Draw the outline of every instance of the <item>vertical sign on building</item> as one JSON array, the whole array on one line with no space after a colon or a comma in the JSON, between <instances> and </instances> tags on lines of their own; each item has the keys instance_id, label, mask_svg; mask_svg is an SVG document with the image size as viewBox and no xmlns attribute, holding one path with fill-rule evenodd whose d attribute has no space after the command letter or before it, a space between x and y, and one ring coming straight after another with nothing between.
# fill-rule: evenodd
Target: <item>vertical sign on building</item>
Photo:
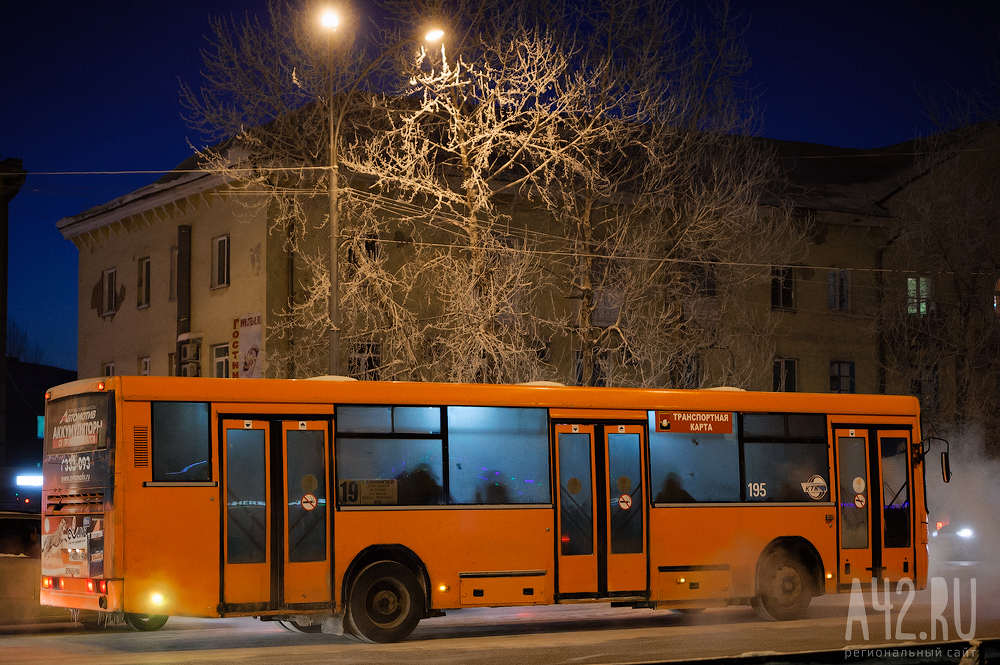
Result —
<instances>
[{"instance_id":1,"label":"vertical sign on building","mask_svg":"<svg viewBox=\"0 0 1000 665\"><path fill-rule=\"evenodd\" d=\"M232 355L231 374L232 378L261 378L263 361L262 350L262 313L255 313L234 319L232 335L231 351Z\"/></svg>"}]
</instances>

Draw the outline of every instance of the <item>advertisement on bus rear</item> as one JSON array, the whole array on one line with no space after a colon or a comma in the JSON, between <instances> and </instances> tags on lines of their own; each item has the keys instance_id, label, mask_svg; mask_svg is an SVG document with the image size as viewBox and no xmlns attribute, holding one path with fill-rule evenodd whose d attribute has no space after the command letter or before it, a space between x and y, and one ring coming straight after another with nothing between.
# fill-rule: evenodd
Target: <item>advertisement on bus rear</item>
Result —
<instances>
[{"instance_id":1,"label":"advertisement on bus rear","mask_svg":"<svg viewBox=\"0 0 1000 665\"><path fill-rule=\"evenodd\" d=\"M102 515L67 515L65 516L42 516L42 538L41 567L43 576L93 578L104 576L104 520Z\"/></svg>"},{"instance_id":2,"label":"advertisement on bus rear","mask_svg":"<svg viewBox=\"0 0 1000 665\"><path fill-rule=\"evenodd\" d=\"M106 448L111 423L110 416L113 412L113 393L91 393L63 398L49 402L46 409L45 426L45 449L47 454L51 454L88 449L101 449Z\"/></svg>"},{"instance_id":3,"label":"advertisement on bus rear","mask_svg":"<svg viewBox=\"0 0 1000 665\"><path fill-rule=\"evenodd\" d=\"M112 449L114 421L114 393L89 393L51 401L47 404L45 422L45 454L43 470L44 486L49 489L81 489L109 487L112 471Z\"/></svg>"}]
</instances>

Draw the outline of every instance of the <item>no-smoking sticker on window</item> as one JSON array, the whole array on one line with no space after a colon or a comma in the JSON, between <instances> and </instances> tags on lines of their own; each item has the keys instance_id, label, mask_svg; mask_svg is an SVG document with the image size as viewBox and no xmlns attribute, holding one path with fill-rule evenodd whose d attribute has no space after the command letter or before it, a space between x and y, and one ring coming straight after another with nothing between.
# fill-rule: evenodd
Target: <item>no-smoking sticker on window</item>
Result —
<instances>
[{"instance_id":1,"label":"no-smoking sticker on window","mask_svg":"<svg viewBox=\"0 0 1000 665\"><path fill-rule=\"evenodd\" d=\"M619 507L623 510L629 510L632 504L632 500L629 494L621 494L618 500Z\"/></svg>"}]
</instances>

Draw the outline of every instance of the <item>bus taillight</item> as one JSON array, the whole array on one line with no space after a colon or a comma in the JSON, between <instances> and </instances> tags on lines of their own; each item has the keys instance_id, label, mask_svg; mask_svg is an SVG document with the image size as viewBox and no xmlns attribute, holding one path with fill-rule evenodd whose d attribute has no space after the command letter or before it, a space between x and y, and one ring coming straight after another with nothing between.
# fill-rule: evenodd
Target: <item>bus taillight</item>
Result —
<instances>
[{"instance_id":1,"label":"bus taillight","mask_svg":"<svg viewBox=\"0 0 1000 665\"><path fill-rule=\"evenodd\" d=\"M107 580L99 580L97 584L98 586L98 592L102 594L107 594Z\"/></svg>"},{"instance_id":2,"label":"bus taillight","mask_svg":"<svg viewBox=\"0 0 1000 665\"><path fill-rule=\"evenodd\" d=\"M54 578L46 576L42 578L42 589L52 589L54 586Z\"/></svg>"},{"instance_id":3,"label":"bus taillight","mask_svg":"<svg viewBox=\"0 0 1000 665\"><path fill-rule=\"evenodd\" d=\"M66 582L65 578L58 578L58 586L59 590L65 590L66 586Z\"/></svg>"},{"instance_id":4,"label":"bus taillight","mask_svg":"<svg viewBox=\"0 0 1000 665\"><path fill-rule=\"evenodd\" d=\"M86 581L86 590L91 593L95 591L95 582L93 579L89 579L87 580Z\"/></svg>"}]
</instances>

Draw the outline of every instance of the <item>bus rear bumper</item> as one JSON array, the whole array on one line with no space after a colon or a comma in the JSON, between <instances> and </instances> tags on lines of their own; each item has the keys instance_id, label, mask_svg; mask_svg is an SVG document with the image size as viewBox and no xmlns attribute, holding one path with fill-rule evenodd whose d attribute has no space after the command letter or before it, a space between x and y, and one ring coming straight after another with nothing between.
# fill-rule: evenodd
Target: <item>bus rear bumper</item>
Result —
<instances>
[{"instance_id":1,"label":"bus rear bumper","mask_svg":"<svg viewBox=\"0 0 1000 665\"><path fill-rule=\"evenodd\" d=\"M106 593L92 592L87 589L86 580L69 578L65 580L63 589L41 589L39 599L40 605L73 609L99 611L117 611L122 609L121 601L123 584L121 580L108 580Z\"/></svg>"}]
</instances>

